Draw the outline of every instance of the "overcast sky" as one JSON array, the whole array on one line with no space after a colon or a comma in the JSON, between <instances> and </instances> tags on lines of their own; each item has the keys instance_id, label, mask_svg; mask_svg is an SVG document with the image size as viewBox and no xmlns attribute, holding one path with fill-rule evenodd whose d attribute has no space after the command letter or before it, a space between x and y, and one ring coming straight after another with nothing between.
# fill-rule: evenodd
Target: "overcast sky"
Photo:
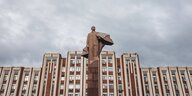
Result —
<instances>
[{"instance_id":1,"label":"overcast sky","mask_svg":"<svg viewBox=\"0 0 192 96\"><path fill-rule=\"evenodd\" d=\"M85 45L87 35L92 25L96 25L96 31L109 33L115 44L112 46L105 47L104 50L114 50L118 56L125 52L137 52L140 56L140 62L143 67L172 66L192 66L192 0L0 0L0 66L28 66L39 67L42 63L43 54L46 52L56 52L61 53L63 57L66 57L68 51L81 51Z\"/></svg>"}]
</instances>

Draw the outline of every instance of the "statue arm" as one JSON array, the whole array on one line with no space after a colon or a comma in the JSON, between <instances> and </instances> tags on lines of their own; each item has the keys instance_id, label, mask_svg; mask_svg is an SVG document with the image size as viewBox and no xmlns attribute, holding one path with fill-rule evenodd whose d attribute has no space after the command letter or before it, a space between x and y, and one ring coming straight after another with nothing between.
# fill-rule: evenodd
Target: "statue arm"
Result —
<instances>
[{"instance_id":1,"label":"statue arm","mask_svg":"<svg viewBox=\"0 0 192 96\"><path fill-rule=\"evenodd\" d=\"M88 58L88 53L89 55L88 49L89 51L89 45L88 47L89 43L89 34L87 37L86 46L83 50L82 56L86 58Z\"/></svg>"},{"instance_id":2,"label":"statue arm","mask_svg":"<svg viewBox=\"0 0 192 96\"><path fill-rule=\"evenodd\" d=\"M113 45L113 42L111 38L109 37L111 36L105 33L98 32L97 37L100 41L101 39L101 43L102 42L106 45Z\"/></svg>"},{"instance_id":3,"label":"statue arm","mask_svg":"<svg viewBox=\"0 0 192 96\"><path fill-rule=\"evenodd\" d=\"M89 45L88 47L89 43L89 33L87 36L86 46L88 49Z\"/></svg>"}]
</instances>

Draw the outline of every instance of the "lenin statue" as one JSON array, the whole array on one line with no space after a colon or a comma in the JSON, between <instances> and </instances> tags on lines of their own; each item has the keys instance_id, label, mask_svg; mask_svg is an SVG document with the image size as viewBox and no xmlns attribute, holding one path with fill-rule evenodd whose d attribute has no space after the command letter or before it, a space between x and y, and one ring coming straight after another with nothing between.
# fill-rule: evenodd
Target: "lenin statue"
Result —
<instances>
[{"instance_id":1,"label":"lenin statue","mask_svg":"<svg viewBox=\"0 0 192 96\"><path fill-rule=\"evenodd\" d=\"M88 81L87 79L88 86L87 88L88 92L87 90L88 95L86 96L100 96L100 85L99 81L100 75L99 76L100 68L99 57L103 47L106 45L113 45L113 42L109 35L105 33L98 32L94 31L96 30L95 26L92 26L91 29L92 31L88 34L87 38L87 42L86 42L87 44L85 48L83 50L82 56L88 59Z\"/></svg>"}]
</instances>

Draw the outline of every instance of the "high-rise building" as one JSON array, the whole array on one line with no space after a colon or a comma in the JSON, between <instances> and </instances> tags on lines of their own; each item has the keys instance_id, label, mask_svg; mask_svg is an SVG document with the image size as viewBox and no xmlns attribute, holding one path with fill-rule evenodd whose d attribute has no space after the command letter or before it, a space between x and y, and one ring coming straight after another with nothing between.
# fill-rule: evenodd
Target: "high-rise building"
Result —
<instances>
[{"instance_id":1,"label":"high-rise building","mask_svg":"<svg viewBox=\"0 0 192 96\"><path fill-rule=\"evenodd\" d=\"M37 96L38 94L39 86L40 76L41 70L38 68L32 68L16 67L1 67L0 88L0 96Z\"/></svg>"},{"instance_id":2,"label":"high-rise building","mask_svg":"<svg viewBox=\"0 0 192 96\"><path fill-rule=\"evenodd\" d=\"M99 85L94 85L99 87L99 92L100 96L192 96L192 67L170 67L146 68L141 68L140 66L139 55L136 53L123 53L120 58L116 56L114 51L102 51L100 56L99 75L100 73L99 81ZM87 92L87 70L88 60L81 56L82 51L69 51L66 58L64 58L58 53L45 53L43 57L43 62L41 68L17 67L0 67L0 96L86 96Z\"/></svg>"}]
</instances>

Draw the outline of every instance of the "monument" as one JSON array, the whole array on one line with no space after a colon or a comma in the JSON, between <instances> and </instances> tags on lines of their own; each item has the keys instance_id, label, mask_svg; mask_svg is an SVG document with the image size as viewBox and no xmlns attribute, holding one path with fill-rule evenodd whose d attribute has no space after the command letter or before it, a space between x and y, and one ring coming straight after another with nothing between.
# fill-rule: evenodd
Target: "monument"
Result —
<instances>
[{"instance_id":1,"label":"monument","mask_svg":"<svg viewBox=\"0 0 192 96\"><path fill-rule=\"evenodd\" d=\"M88 84L87 91L88 95L86 96L99 96L100 94L99 95L100 89L100 80L99 82L100 78L99 73L100 68L99 57L102 50L105 45L113 45L113 42L109 35L105 33L98 32L94 31L96 30L95 26L92 26L91 29L92 31L88 34L87 38L87 42L86 42L87 44L85 48L83 50L82 56L88 59L88 78L87 82Z\"/></svg>"}]
</instances>

